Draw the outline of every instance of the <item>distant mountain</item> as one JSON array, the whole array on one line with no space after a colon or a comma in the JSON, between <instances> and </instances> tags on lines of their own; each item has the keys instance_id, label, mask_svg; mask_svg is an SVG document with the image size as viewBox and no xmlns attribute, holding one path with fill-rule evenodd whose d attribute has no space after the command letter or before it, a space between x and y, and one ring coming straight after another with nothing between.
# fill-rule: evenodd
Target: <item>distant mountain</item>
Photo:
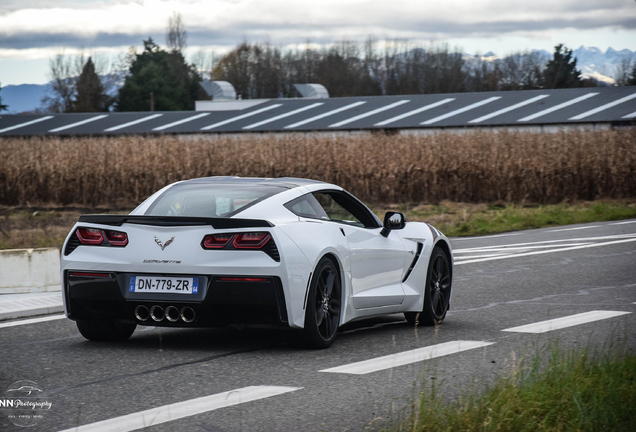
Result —
<instances>
[{"instance_id":1,"label":"distant mountain","mask_svg":"<svg viewBox=\"0 0 636 432\"><path fill-rule=\"evenodd\" d=\"M3 86L0 91L0 96L2 100L2 104L8 106L8 111L2 111L0 114L4 113L9 114L14 114L33 111L41 106L41 100L51 89L50 84L39 85L33 84L23 84L21 85L11 85Z\"/></svg>"}]
</instances>

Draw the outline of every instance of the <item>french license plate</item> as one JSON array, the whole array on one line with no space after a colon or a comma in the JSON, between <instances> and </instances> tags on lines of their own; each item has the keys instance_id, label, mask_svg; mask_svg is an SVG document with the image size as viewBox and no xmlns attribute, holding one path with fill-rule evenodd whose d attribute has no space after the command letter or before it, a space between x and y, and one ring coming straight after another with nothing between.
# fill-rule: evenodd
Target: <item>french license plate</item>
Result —
<instances>
[{"instance_id":1,"label":"french license plate","mask_svg":"<svg viewBox=\"0 0 636 432\"><path fill-rule=\"evenodd\" d=\"M140 276L132 276L130 279L129 292L133 292L142 293L146 292L151 293L164 293L187 294L197 294L199 286L199 278L162 277Z\"/></svg>"}]
</instances>

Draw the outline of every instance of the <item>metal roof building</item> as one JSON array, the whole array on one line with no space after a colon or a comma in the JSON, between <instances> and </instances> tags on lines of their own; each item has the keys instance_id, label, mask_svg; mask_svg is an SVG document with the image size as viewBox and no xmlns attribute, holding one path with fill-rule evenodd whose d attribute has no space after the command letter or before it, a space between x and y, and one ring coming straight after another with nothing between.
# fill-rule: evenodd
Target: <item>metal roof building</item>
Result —
<instances>
[{"instance_id":1,"label":"metal roof building","mask_svg":"<svg viewBox=\"0 0 636 432\"><path fill-rule=\"evenodd\" d=\"M541 128L578 126L608 128L618 126L634 126L636 118L636 86L570 89L417 95L368 97L274 99L254 100L208 101L199 108L210 110L181 112L130 112L0 116L0 136L65 135L172 134L190 134L258 132L262 133L395 130L418 132L445 129L536 127Z\"/></svg>"}]
</instances>

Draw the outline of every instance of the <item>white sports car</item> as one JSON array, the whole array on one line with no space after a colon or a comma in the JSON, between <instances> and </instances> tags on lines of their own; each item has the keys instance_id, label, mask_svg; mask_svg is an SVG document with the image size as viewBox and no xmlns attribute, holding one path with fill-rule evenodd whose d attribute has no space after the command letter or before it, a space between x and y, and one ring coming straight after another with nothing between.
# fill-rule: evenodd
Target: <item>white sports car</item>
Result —
<instances>
[{"instance_id":1,"label":"white sports car","mask_svg":"<svg viewBox=\"0 0 636 432\"><path fill-rule=\"evenodd\" d=\"M410 324L435 325L443 321L450 304L453 270L450 243L442 233L426 223L406 222L403 213L387 212L383 223L360 201L338 186L317 181L292 178L265 179L261 178L213 177L177 182L159 190L128 215L83 215L67 237L63 248L61 271L66 316L76 322L81 334L89 340L124 340L130 337L138 324L171 327L212 327L233 324L265 324L290 329L311 347L326 348L334 341L339 326L351 321L384 314L404 313Z\"/></svg>"}]
</instances>

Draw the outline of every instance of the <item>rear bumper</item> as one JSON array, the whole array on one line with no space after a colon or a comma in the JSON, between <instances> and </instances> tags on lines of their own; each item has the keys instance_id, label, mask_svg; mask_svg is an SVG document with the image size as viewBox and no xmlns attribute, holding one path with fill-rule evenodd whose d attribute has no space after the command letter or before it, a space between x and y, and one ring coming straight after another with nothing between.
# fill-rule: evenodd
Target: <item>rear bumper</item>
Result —
<instances>
[{"instance_id":1,"label":"rear bumper","mask_svg":"<svg viewBox=\"0 0 636 432\"><path fill-rule=\"evenodd\" d=\"M67 316L74 320L92 321L109 320L124 323L133 323L144 325L175 327L217 327L232 324L262 324L280 327L287 327L289 323L284 292L280 278L275 276L253 276L257 281L246 280L245 275L195 275L199 280L199 292L195 294L149 293L132 293L127 290L132 273L100 271L99 275L88 275L85 269L79 271L65 270L62 275ZM181 316L173 322L165 317L158 320L136 313L140 305L148 310L155 306L164 311L171 305L181 312L185 308L191 308L194 313L194 319L190 322Z\"/></svg>"}]
</instances>

